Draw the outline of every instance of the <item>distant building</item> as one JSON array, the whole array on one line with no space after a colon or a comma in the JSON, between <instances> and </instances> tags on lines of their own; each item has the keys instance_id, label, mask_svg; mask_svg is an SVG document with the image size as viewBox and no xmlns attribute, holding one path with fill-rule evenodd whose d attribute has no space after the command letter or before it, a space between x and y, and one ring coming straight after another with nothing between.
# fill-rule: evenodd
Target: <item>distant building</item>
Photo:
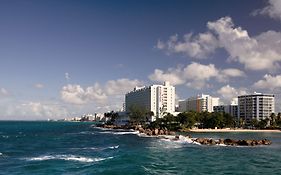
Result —
<instances>
[{"instance_id":1,"label":"distant building","mask_svg":"<svg viewBox=\"0 0 281 175\"><path fill-rule=\"evenodd\" d=\"M275 99L273 94L267 94L255 93L251 95L246 95L238 96L238 118L241 118L245 120L245 122L249 124L250 123L252 119L257 119L258 121L268 118L271 114L275 112Z\"/></svg>"},{"instance_id":2,"label":"distant building","mask_svg":"<svg viewBox=\"0 0 281 175\"><path fill-rule=\"evenodd\" d=\"M213 107L219 105L219 98L215 97L213 97L209 95L201 94L203 95L198 95L197 97L193 97L186 99L188 100L183 100L179 101L179 111L181 112L192 111L201 112L205 111L209 112L213 112Z\"/></svg>"},{"instance_id":3,"label":"distant building","mask_svg":"<svg viewBox=\"0 0 281 175\"><path fill-rule=\"evenodd\" d=\"M230 114L233 118L237 120L238 118L238 105L232 104L230 105L224 105L214 106L214 112L219 112L224 113L222 112Z\"/></svg>"},{"instance_id":4,"label":"distant building","mask_svg":"<svg viewBox=\"0 0 281 175\"><path fill-rule=\"evenodd\" d=\"M130 107L134 105L145 109L148 111L152 111L154 115L151 119L153 122L157 117L162 118L164 113L169 113L173 114L175 111L175 87L171 86L169 82L164 82L164 84L162 85L152 85L148 87L137 87L132 91L126 94L125 99L125 106L126 112L130 112Z\"/></svg>"}]
</instances>

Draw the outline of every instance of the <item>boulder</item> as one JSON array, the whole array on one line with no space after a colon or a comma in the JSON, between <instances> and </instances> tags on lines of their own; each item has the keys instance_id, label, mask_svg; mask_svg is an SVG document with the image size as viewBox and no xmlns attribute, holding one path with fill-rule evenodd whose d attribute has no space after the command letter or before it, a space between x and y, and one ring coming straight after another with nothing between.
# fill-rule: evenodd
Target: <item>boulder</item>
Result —
<instances>
[{"instance_id":1,"label":"boulder","mask_svg":"<svg viewBox=\"0 0 281 175\"><path fill-rule=\"evenodd\" d=\"M159 135L164 135L166 133L162 130L163 129L159 130Z\"/></svg>"},{"instance_id":2,"label":"boulder","mask_svg":"<svg viewBox=\"0 0 281 175\"><path fill-rule=\"evenodd\" d=\"M229 139L225 139L224 142L225 145L237 145L237 141L235 140Z\"/></svg>"},{"instance_id":3,"label":"boulder","mask_svg":"<svg viewBox=\"0 0 281 175\"><path fill-rule=\"evenodd\" d=\"M159 130L157 128L153 131L154 135L158 135L159 134Z\"/></svg>"},{"instance_id":4,"label":"boulder","mask_svg":"<svg viewBox=\"0 0 281 175\"><path fill-rule=\"evenodd\" d=\"M176 132L172 131L169 131L169 135L176 135Z\"/></svg>"},{"instance_id":5,"label":"boulder","mask_svg":"<svg viewBox=\"0 0 281 175\"><path fill-rule=\"evenodd\" d=\"M218 139L216 143L219 144L224 144L224 139L219 139L219 141Z\"/></svg>"},{"instance_id":6,"label":"boulder","mask_svg":"<svg viewBox=\"0 0 281 175\"><path fill-rule=\"evenodd\" d=\"M263 141L262 139L262 144L265 145L270 145L272 142L270 140L264 139Z\"/></svg>"},{"instance_id":7,"label":"boulder","mask_svg":"<svg viewBox=\"0 0 281 175\"><path fill-rule=\"evenodd\" d=\"M209 142L210 145L215 145L216 143L217 142L213 139L210 139Z\"/></svg>"},{"instance_id":8,"label":"boulder","mask_svg":"<svg viewBox=\"0 0 281 175\"><path fill-rule=\"evenodd\" d=\"M145 132L146 135L151 136L152 136L153 133L152 132L150 129L146 129Z\"/></svg>"},{"instance_id":9,"label":"boulder","mask_svg":"<svg viewBox=\"0 0 281 175\"><path fill-rule=\"evenodd\" d=\"M140 133L144 133L146 131L142 128L138 128L138 129Z\"/></svg>"}]
</instances>

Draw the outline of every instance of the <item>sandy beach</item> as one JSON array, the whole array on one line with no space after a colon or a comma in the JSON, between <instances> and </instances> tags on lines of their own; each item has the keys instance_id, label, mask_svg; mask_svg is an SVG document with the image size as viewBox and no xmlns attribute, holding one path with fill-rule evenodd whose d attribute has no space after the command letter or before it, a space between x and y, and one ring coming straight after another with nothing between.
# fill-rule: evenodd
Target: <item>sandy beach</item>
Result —
<instances>
[{"instance_id":1,"label":"sandy beach","mask_svg":"<svg viewBox=\"0 0 281 175\"><path fill-rule=\"evenodd\" d=\"M281 133L281 130L262 130L246 129L234 129L226 128L224 129L190 129L190 132L268 132Z\"/></svg>"}]
</instances>

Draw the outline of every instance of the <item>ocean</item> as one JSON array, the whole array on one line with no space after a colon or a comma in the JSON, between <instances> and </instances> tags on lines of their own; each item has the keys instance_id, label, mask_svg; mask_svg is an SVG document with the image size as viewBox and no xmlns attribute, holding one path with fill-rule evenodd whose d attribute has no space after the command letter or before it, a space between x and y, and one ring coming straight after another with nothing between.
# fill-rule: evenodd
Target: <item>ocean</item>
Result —
<instances>
[{"instance_id":1,"label":"ocean","mask_svg":"<svg viewBox=\"0 0 281 175\"><path fill-rule=\"evenodd\" d=\"M148 174L214 174L218 175L231 174L241 174L245 175L249 174L281 174L281 133L191 133L192 137L222 138L241 139L269 139L274 143L268 146L246 147L218 146L212 146L200 145L183 141L174 141L152 137L147 137L141 136L134 132L106 130L92 127L93 123L71 122L37 122L2 121L0 124L0 174L18 174L22 175L39 174L37 175L50 174L54 175L59 174L71 175L74 174L100 174L104 175L109 174L119 175L130 174L139 175Z\"/></svg>"}]
</instances>

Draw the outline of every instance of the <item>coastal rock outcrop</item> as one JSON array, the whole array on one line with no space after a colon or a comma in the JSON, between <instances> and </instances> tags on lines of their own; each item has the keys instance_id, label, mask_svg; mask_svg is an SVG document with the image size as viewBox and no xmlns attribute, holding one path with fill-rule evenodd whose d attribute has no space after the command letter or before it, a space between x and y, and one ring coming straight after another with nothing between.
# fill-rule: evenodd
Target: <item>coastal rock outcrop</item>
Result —
<instances>
[{"instance_id":1,"label":"coastal rock outcrop","mask_svg":"<svg viewBox=\"0 0 281 175\"><path fill-rule=\"evenodd\" d=\"M203 145L210 145L223 144L233 146L249 146L266 145L270 145L272 143L271 141L266 139L260 140L242 140L224 139L219 139L217 140L205 138L195 138L197 139L193 139L193 141L199 143Z\"/></svg>"}]
</instances>

